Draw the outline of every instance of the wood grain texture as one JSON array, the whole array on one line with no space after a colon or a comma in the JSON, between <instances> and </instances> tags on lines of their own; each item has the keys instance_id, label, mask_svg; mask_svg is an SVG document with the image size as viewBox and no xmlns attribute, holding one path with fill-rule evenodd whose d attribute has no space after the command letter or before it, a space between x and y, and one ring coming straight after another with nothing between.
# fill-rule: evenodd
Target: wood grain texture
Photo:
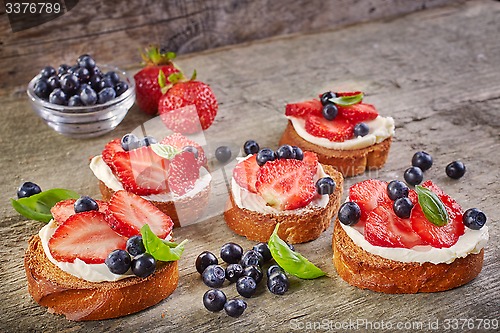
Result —
<instances>
[{"instance_id":1,"label":"wood grain texture","mask_svg":"<svg viewBox=\"0 0 500 333\"><path fill-rule=\"evenodd\" d=\"M392 115L398 125L387 163L383 169L346 180L345 187L372 176L383 180L400 179L416 150L425 150L434 156L434 165L424 176L433 180L466 208L479 207L487 214L490 231L490 240L485 251L483 270L476 279L463 287L442 293L407 295L387 295L358 289L350 286L337 275L332 263L331 227L315 241L295 246L298 250L327 273L328 277L310 281L292 278L290 291L282 297L271 295L262 284L243 316L237 319L207 312L202 305L202 296L206 289L194 267L195 257L204 250L218 252L222 244L231 240L249 249L254 243L232 233L222 219L222 208L227 198L223 171L215 165L211 212L207 212L207 221L177 230L176 239L191 239L179 264L180 274L179 287L168 299L147 310L131 316L99 322L75 323L48 313L29 297L22 265L27 239L41 228L40 223L23 219L8 204L18 185L27 180L35 181L44 189L59 187L74 189L83 194L100 197L97 183L87 166L89 157L99 152L107 141L130 131L149 119L134 107L114 132L103 137L89 140L73 140L58 135L47 127L32 112L23 91L14 80L0 100L0 162L2 171L0 175L0 238L2 242L0 249L0 331L11 332L139 331L160 332L197 332L294 331L293 324L326 320L331 324L365 319L374 322L423 322L462 318L500 318L500 221L500 116L500 45L497 40L500 33L500 1L478 0L459 5L424 11L393 20L361 24L334 31L278 38L183 56L178 63L186 69L198 68L201 79L211 84L221 104L215 123L206 133L209 152L223 142L239 148L246 139L255 138L262 146L275 147L287 123L283 116L285 103L310 98L327 89L355 89L367 92L366 101L376 105L382 115ZM459 181L448 179L443 171L446 164L459 158L467 165L467 174ZM237 294L232 285L222 287L230 299ZM133 37L120 34L121 43L134 43ZM116 59L130 65L134 60L129 54L128 64L123 55ZM49 56L59 62L60 56L54 53ZM374 331L361 326L359 331Z\"/></svg>"}]
</instances>

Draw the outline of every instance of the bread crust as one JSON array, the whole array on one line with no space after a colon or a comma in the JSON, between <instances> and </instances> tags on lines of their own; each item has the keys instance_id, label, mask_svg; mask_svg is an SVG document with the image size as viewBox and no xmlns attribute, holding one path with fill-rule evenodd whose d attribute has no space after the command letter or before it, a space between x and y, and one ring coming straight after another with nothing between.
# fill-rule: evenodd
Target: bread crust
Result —
<instances>
[{"instance_id":1,"label":"bread crust","mask_svg":"<svg viewBox=\"0 0 500 333\"><path fill-rule=\"evenodd\" d=\"M229 197L224 214L225 221L229 228L239 235L244 236L251 240L261 242L267 242L275 228L276 224L280 223L278 234L280 238L289 243L294 244L307 242L318 238L329 226L334 215L338 210L343 190L343 175L330 166L324 165L324 171L335 181L336 185L335 191L330 196L327 206L323 208L317 208L306 213L298 215L287 215L265 214L238 207L235 202L231 191Z\"/></svg>"},{"instance_id":2,"label":"bread crust","mask_svg":"<svg viewBox=\"0 0 500 333\"><path fill-rule=\"evenodd\" d=\"M164 202L156 201L149 201L164 213L170 217L174 223L174 227L191 224L202 216L208 204L210 191L210 186L208 186L202 191L201 191L191 198L187 197L177 201L168 201ZM102 181L99 181L99 187L104 201L109 201L111 198L114 192L111 188L107 187Z\"/></svg>"},{"instance_id":3,"label":"bread crust","mask_svg":"<svg viewBox=\"0 0 500 333\"><path fill-rule=\"evenodd\" d=\"M100 320L119 317L140 311L156 304L171 295L178 285L178 266L177 261L171 262L157 262L157 267L155 272L147 278L132 277L114 282L89 282L73 276L61 270L48 260L43 249L39 236L35 235L28 240L28 247L25 254L24 263L27 279L29 292L37 303L48 308L48 312L66 315L67 319L76 321L95 320Z\"/></svg>"},{"instance_id":4,"label":"bread crust","mask_svg":"<svg viewBox=\"0 0 500 333\"><path fill-rule=\"evenodd\" d=\"M340 277L350 284L363 289L369 289L374 291L393 294L443 291L455 288L468 283L478 275L482 269L484 254L484 248L477 254L470 254L463 258L458 258L449 264L443 263L439 264L425 263L405 263L387 259L367 252L353 242L351 238L347 235L337 219L334 225L333 242L332 246L334 254L333 263Z\"/></svg>"},{"instance_id":5,"label":"bread crust","mask_svg":"<svg viewBox=\"0 0 500 333\"><path fill-rule=\"evenodd\" d=\"M322 147L305 140L297 134L290 120L279 142L279 145L288 144L300 147L302 150L315 152L318 156L319 162L323 164L331 165L343 174L344 177L349 177L361 174L367 170L380 169L386 162L392 141L392 136L381 142L365 148L350 150L338 150Z\"/></svg>"}]
</instances>

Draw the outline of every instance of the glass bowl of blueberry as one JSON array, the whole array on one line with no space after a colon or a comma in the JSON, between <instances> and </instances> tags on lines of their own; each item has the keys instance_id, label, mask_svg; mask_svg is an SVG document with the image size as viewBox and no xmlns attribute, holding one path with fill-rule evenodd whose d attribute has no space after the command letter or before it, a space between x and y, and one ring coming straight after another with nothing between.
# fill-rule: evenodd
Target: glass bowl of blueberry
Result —
<instances>
[{"instance_id":1,"label":"glass bowl of blueberry","mask_svg":"<svg viewBox=\"0 0 500 333\"><path fill-rule=\"evenodd\" d=\"M74 138L89 138L102 135L114 129L123 119L135 101L135 85L133 77L121 69L108 65L97 65L94 59L89 55L85 54L78 58L75 65L71 66L62 63L57 70L50 66L43 68L40 73L29 82L27 92L34 111L45 121L47 125L59 133Z\"/></svg>"}]
</instances>

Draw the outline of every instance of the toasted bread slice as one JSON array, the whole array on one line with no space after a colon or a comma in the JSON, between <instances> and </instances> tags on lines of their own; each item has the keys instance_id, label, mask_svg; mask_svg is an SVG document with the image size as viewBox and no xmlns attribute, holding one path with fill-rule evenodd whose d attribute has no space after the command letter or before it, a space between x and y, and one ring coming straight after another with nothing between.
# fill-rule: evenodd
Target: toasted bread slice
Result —
<instances>
[{"instance_id":1,"label":"toasted bread slice","mask_svg":"<svg viewBox=\"0 0 500 333\"><path fill-rule=\"evenodd\" d=\"M297 134L290 120L279 142L279 145L287 144L297 146L306 151L311 151L316 153L320 163L330 165L342 173L344 177L349 177L361 174L366 170L379 169L386 163L392 141L392 136L381 142L365 148L350 150L338 150L322 147L305 140Z\"/></svg>"},{"instance_id":2,"label":"toasted bread slice","mask_svg":"<svg viewBox=\"0 0 500 333\"><path fill-rule=\"evenodd\" d=\"M28 247L25 254L24 263L27 279L29 292L37 303L48 308L49 312L65 315L67 319L76 321L89 320L100 320L123 316L143 310L156 304L169 296L176 289L178 281L178 266L177 261L171 262L157 262L157 267L155 272L147 278L132 277L114 282L90 282L80 279L61 270L50 261L45 254L39 236L35 235L28 240Z\"/></svg>"},{"instance_id":3,"label":"toasted bread slice","mask_svg":"<svg viewBox=\"0 0 500 333\"><path fill-rule=\"evenodd\" d=\"M236 233L246 237L251 240L262 242L268 241L277 223L280 223L278 234L280 238L291 244L302 243L316 239L327 229L334 215L338 211L343 190L343 178L341 173L337 171L331 166L323 165L324 171L335 181L336 185L335 191L330 196L328 204L323 208L316 208L301 214L265 214L238 207L230 192L224 216L227 225Z\"/></svg>"},{"instance_id":4,"label":"toasted bread slice","mask_svg":"<svg viewBox=\"0 0 500 333\"><path fill-rule=\"evenodd\" d=\"M447 290L458 287L467 283L476 277L482 269L484 253L484 248L477 254L470 254L463 258L459 258L450 263L433 264L428 262L422 264L418 263L405 263L387 259L370 253L357 246L346 233L337 218L335 222L332 245L334 254L333 262L340 277L350 284L363 289L368 289L379 292L395 294L404 293L435 292Z\"/></svg>"}]
</instances>

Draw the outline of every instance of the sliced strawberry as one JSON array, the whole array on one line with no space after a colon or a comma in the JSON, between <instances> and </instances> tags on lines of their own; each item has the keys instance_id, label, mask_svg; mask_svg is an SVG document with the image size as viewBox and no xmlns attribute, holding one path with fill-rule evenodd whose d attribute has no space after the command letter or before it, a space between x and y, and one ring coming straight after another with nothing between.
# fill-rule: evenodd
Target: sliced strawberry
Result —
<instances>
[{"instance_id":1,"label":"sliced strawberry","mask_svg":"<svg viewBox=\"0 0 500 333\"><path fill-rule=\"evenodd\" d=\"M75 214L74 207L75 199L68 199L60 201L53 206L50 210L53 217L57 224L61 224L67 220L71 216ZM107 208L108 203L100 200L95 200L99 207L99 211L104 213Z\"/></svg>"},{"instance_id":2,"label":"sliced strawberry","mask_svg":"<svg viewBox=\"0 0 500 333\"><path fill-rule=\"evenodd\" d=\"M233 170L233 177L238 185L243 188L244 188L253 193L257 193L257 190L255 186L260 168L256 161L256 154L252 155L252 156L237 164Z\"/></svg>"},{"instance_id":3,"label":"sliced strawberry","mask_svg":"<svg viewBox=\"0 0 500 333\"><path fill-rule=\"evenodd\" d=\"M112 229L121 235L128 237L140 234L140 230L143 225L148 224L152 231L159 237L163 239L172 232L173 223L170 217L165 214L148 201L135 194L121 190L114 193L108 204L108 210L106 216L106 221Z\"/></svg>"},{"instance_id":4,"label":"sliced strawberry","mask_svg":"<svg viewBox=\"0 0 500 333\"><path fill-rule=\"evenodd\" d=\"M107 223L103 213L95 211L89 211L76 214L68 218L65 222L58 226L48 243L49 251L56 260L64 262L73 262L77 257L88 264L96 264L103 263L110 252L116 249L125 249L127 239L112 230Z\"/></svg>"},{"instance_id":5,"label":"sliced strawberry","mask_svg":"<svg viewBox=\"0 0 500 333\"><path fill-rule=\"evenodd\" d=\"M386 247L396 247L411 248L417 245L424 245L425 243L416 232L412 229L410 219L401 219L395 214L391 203L387 202L385 204L378 206L369 213L366 221L364 235L366 240L372 245Z\"/></svg>"},{"instance_id":6,"label":"sliced strawberry","mask_svg":"<svg viewBox=\"0 0 500 333\"><path fill-rule=\"evenodd\" d=\"M193 189L195 185L196 181L199 177L199 167L197 161L192 153L188 152L183 152L174 156L170 163L170 168L168 180L168 184L170 191L180 196L181 196Z\"/></svg>"},{"instance_id":7,"label":"sliced strawberry","mask_svg":"<svg viewBox=\"0 0 500 333\"><path fill-rule=\"evenodd\" d=\"M302 154L304 154L303 160L302 160L305 164L309 166L311 171L312 171L313 175L317 173L318 163L318 159L317 155L314 152L306 151Z\"/></svg>"},{"instance_id":8,"label":"sliced strawberry","mask_svg":"<svg viewBox=\"0 0 500 333\"><path fill-rule=\"evenodd\" d=\"M102 158L105 163L113 170L113 160L115 153L120 152L124 152L124 151L121 145L121 139L115 139L107 143L102 152Z\"/></svg>"},{"instance_id":9,"label":"sliced strawberry","mask_svg":"<svg viewBox=\"0 0 500 333\"><path fill-rule=\"evenodd\" d=\"M313 99L315 100L303 101L303 102L287 104L285 110L285 116L305 117L308 115L312 114L320 116L322 115L322 105L319 100Z\"/></svg>"},{"instance_id":10,"label":"sliced strawberry","mask_svg":"<svg viewBox=\"0 0 500 333\"><path fill-rule=\"evenodd\" d=\"M199 167L207 165L207 159L203 149L198 143L194 141L187 138L179 133L174 133L164 138L161 142L163 144L167 144L177 148L181 150L187 146L191 146L195 147L198 151L198 157L197 159Z\"/></svg>"},{"instance_id":11,"label":"sliced strawberry","mask_svg":"<svg viewBox=\"0 0 500 333\"><path fill-rule=\"evenodd\" d=\"M316 191L312 173L310 171L310 167L302 161L291 159L281 159L268 162L261 167L257 178L256 187L257 191L264 199L268 205L280 210L290 210L303 207L310 203L315 195Z\"/></svg>"},{"instance_id":12,"label":"sliced strawberry","mask_svg":"<svg viewBox=\"0 0 500 333\"><path fill-rule=\"evenodd\" d=\"M310 134L314 136L326 138L331 141L338 142L342 142L353 137L353 130L354 126L347 120L341 117L337 117L330 121L326 119L322 116L313 115L309 115L306 119L305 126L305 130Z\"/></svg>"},{"instance_id":13,"label":"sliced strawberry","mask_svg":"<svg viewBox=\"0 0 500 333\"><path fill-rule=\"evenodd\" d=\"M349 106L345 106L337 105L338 111L338 115L348 120L354 124L365 121L373 120L378 116L378 112L373 105L369 104L361 103L351 105Z\"/></svg>"},{"instance_id":14,"label":"sliced strawberry","mask_svg":"<svg viewBox=\"0 0 500 333\"><path fill-rule=\"evenodd\" d=\"M361 222L365 221L372 210L373 210L381 203L390 199L387 194L387 183L379 180L373 179L370 179L357 183L351 186L349 190L349 197L350 201L356 202L361 210Z\"/></svg>"},{"instance_id":15,"label":"sliced strawberry","mask_svg":"<svg viewBox=\"0 0 500 333\"><path fill-rule=\"evenodd\" d=\"M456 243L459 237L464 234L465 228L462 221L462 210L459 204L445 193L431 181L425 181L422 185L435 193L441 200L445 206L449 217L448 223L444 226L437 226L427 220L421 208L420 204L416 203L412 211L410 219L413 230L427 243L437 248L449 247Z\"/></svg>"}]
</instances>

